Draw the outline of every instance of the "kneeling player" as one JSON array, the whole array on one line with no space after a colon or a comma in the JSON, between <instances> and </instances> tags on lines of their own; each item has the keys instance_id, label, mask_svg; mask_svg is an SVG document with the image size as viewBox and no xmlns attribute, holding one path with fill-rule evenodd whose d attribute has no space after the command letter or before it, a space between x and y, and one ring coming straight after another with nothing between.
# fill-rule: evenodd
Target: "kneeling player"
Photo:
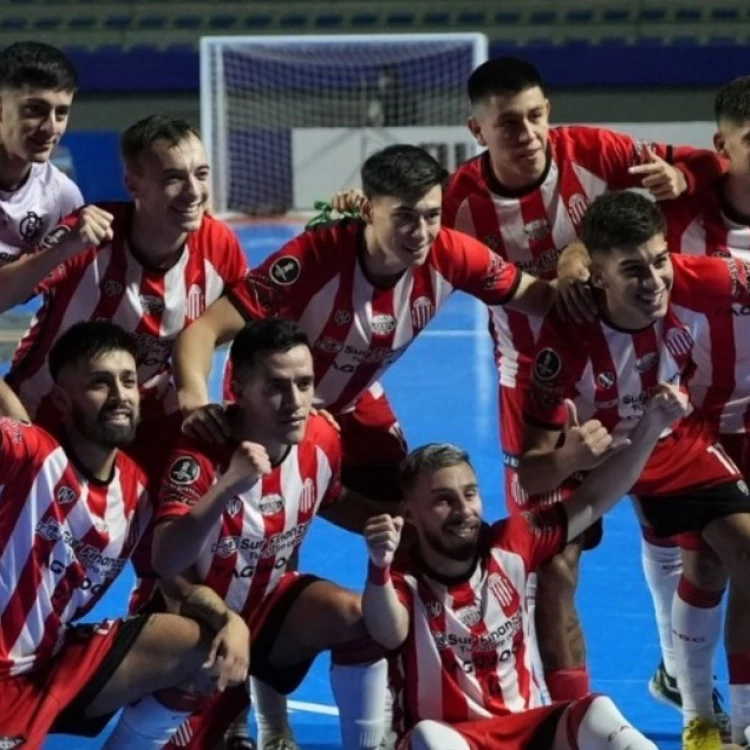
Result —
<instances>
[{"instance_id":1,"label":"kneeling player","mask_svg":"<svg viewBox=\"0 0 750 750\"><path fill-rule=\"evenodd\" d=\"M39 747L49 731L95 736L118 708L128 705L107 747L161 747L197 703L188 691L173 689L196 677L207 658L209 644L196 621L170 614L78 625L74 622L89 612L121 572L140 537L150 513L145 474L119 449L132 442L140 414L134 340L120 328L105 322L76 324L60 337L50 352L49 364L54 383L53 398L63 418L58 438L41 428L6 418L0 419L0 550L0 736L7 746ZM245 680L248 653L227 648L228 643L250 638L245 625L224 611L216 622L223 632L216 643L227 657L221 679L232 684Z\"/></svg>"},{"instance_id":2,"label":"kneeling player","mask_svg":"<svg viewBox=\"0 0 750 750\"><path fill-rule=\"evenodd\" d=\"M162 489L155 533L154 567L167 581L180 575L214 589L220 607L228 606L243 617L252 630L252 674L283 694L291 693L302 681L313 659L322 651L332 650L332 685L340 711L344 748L377 748L382 740L386 673L382 650L367 636L361 617L361 596L313 576L287 572L287 561L301 544L316 513L348 527L354 519L361 529L369 514L361 498L349 503L340 486L341 445L338 433L323 416L309 416L314 392L313 361L307 337L293 322L278 317L249 323L234 340L231 351L235 405L227 408L226 418L233 438L222 445L185 438L174 454ZM194 717L181 736L190 738L190 747L212 747L236 715L248 704L245 688L227 691L207 711ZM290 740L288 727L274 738L277 744ZM357 519L343 517L350 512L361 513Z\"/></svg>"},{"instance_id":3,"label":"kneeling player","mask_svg":"<svg viewBox=\"0 0 750 750\"><path fill-rule=\"evenodd\" d=\"M411 558L389 568L400 539L403 520L385 515L372 519L365 531L371 561L363 603L365 622L373 637L387 649L400 649L399 659L404 723L400 728L402 748L490 748L541 748L597 750L654 749L655 745L630 726L608 698L596 695L534 709L530 656L530 619L524 597L528 576L609 510L636 479L661 431L682 415L688 400L675 389L663 385L647 407L647 415L633 434L631 447L611 460L606 473L594 472L566 503L515 515L490 527L482 523L482 506L476 476L465 452L451 445L428 445L414 451L401 467L405 521L414 527L419 542Z\"/></svg>"}]
</instances>

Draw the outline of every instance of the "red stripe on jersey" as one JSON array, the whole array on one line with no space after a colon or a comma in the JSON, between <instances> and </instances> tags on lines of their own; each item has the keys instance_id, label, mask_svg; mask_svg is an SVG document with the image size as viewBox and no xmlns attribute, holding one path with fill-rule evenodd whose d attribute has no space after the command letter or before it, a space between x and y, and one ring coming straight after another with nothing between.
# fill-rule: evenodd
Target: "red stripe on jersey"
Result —
<instances>
[{"instance_id":1,"label":"red stripe on jersey","mask_svg":"<svg viewBox=\"0 0 750 750\"><path fill-rule=\"evenodd\" d=\"M222 599L226 599L233 579L237 575L241 576L244 571L238 568L238 563L241 559L240 547L239 543L235 543L232 551L228 550L223 541L227 539L241 540L243 536L244 518L242 509L234 513L228 510L234 501L230 499L220 520L220 529L210 568L206 577L205 584L217 593Z\"/></svg>"},{"instance_id":2,"label":"red stripe on jersey","mask_svg":"<svg viewBox=\"0 0 750 750\"><path fill-rule=\"evenodd\" d=\"M590 359L595 380L595 392L596 416L609 431L614 430L620 420L619 409L619 394L617 370L603 329L604 323L591 325L591 337L588 342L590 350Z\"/></svg>"},{"instance_id":3,"label":"red stripe on jersey","mask_svg":"<svg viewBox=\"0 0 750 750\"><path fill-rule=\"evenodd\" d=\"M654 325L633 335L633 343L636 359L636 368L639 372L641 381L641 390L645 393L652 393L658 382L658 370L659 348Z\"/></svg>"}]
</instances>

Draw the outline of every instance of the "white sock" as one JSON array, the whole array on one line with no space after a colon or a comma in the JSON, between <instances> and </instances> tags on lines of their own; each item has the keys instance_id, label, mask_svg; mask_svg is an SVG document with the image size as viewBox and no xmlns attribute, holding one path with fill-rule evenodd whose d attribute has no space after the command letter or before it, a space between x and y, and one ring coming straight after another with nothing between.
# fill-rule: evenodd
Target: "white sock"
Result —
<instances>
[{"instance_id":1,"label":"white sock","mask_svg":"<svg viewBox=\"0 0 750 750\"><path fill-rule=\"evenodd\" d=\"M192 711L169 708L150 695L125 707L111 735L103 746L102 750L155 750L164 746L190 716Z\"/></svg>"},{"instance_id":2,"label":"white sock","mask_svg":"<svg viewBox=\"0 0 750 750\"><path fill-rule=\"evenodd\" d=\"M657 746L637 730L631 726L609 697L596 695L581 718L576 708L576 702L568 709L567 720L572 733L576 738L579 750L657 750ZM585 702L590 699L581 699Z\"/></svg>"},{"instance_id":3,"label":"white sock","mask_svg":"<svg viewBox=\"0 0 750 750\"><path fill-rule=\"evenodd\" d=\"M721 632L722 622L721 592L702 592L682 578L674 599L672 616L677 683L682 697L682 710L684 724L697 717L713 722L715 718L713 705L714 659ZM705 602L698 601L699 596L708 596L712 601L718 593L719 601L715 606L694 606Z\"/></svg>"},{"instance_id":4,"label":"white sock","mask_svg":"<svg viewBox=\"0 0 750 750\"><path fill-rule=\"evenodd\" d=\"M281 694L265 683L252 676L250 680L251 688L251 698L255 711L258 728L257 746L261 750L270 737L281 734L292 737L292 731L288 720L287 699L286 695Z\"/></svg>"},{"instance_id":5,"label":"white sock","mask_svg":"<svg viewBox=\"0 0 750 750\"><path fill-rule=\"evenodd\" d=\"M422 720L416 724L409 736L409 750L470 750L470 746L462 736L448 725L432 720Z\"/></svg>"},{"instance_id":6,"label":"white sock","mask_svg":"<svg viewBox=\"0 0 750 750\"><path fill-rule=\"evenodd\" d=\"M652 598L664 666L668 674L674 678L676 669L672 636L672 603L682 571L681 551L679 547L664 547L655 545L642 538L641 552L643 569L646 582Z\"/></svg>"},{"instance_id":7,"label":"white sock","mask_svg":"<svg viewBox=\"0 0 750 750\"><path fill-rule=\"evenodd\" d=\"M737 685L730 684L729 691L731 710L731 722L732 742L740 744L744 744L750 742L747 734L750 730L750 685L745 684Z\"/></svg>"},{"instance_id":8,"label":"white sock","mask_svg":"<svg viewBox=\"0 0 750 750\"><path fill-rule=\"evenodd\" d=\"M379 747L385 735L384 721L388 672L386 659L381 659L369 665L343 665L332 662L331 671L331 684L335 700L339 711L343 750L375 749Z\"/></svg>"}]
</instances>

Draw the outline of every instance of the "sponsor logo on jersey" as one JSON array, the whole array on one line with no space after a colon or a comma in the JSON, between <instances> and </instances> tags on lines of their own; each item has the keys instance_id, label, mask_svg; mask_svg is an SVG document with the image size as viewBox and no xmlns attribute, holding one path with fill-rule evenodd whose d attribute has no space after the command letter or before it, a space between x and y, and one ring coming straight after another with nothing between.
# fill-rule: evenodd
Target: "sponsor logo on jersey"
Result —
<instances>
[{"instance_id":1,"label":"sponsor logo on jersey","mask_svg":"<svg viewBox=\"0 0 750 750\"><path fill-rule=\"evenodd\" d=\"M164 311L165 305L164 299L156 295L141 294L140 297L140 302L144 313L154 315L160 314Z\"/></svg>"},{"instance_id":2,"label":"sponsor logo on jersey","mask_svg":"<svg viewBox=\"0 0 750 750\"><path fill-rule=\"evenodd\" d=\"M345 310L336 310L334 314L334 321L336 325L342 326L349 325L352 320L352 315L349 311Z\"/></svg>"},{"instance_id":3,"label":"sponsor logo on jersey","mask_svg":"<svg viewBox=\"0 0 750 750\"><path fill-rule=\"evenodd\" d=\"M42 239L39 245L40 249L48 249L59 244L70 232L71 228L66 225L58 225L48 232Z\"/></svg>"},{"instance_id":4,"label":"sponsor logo on jersey","mask_svg":"<svg viewBox=\"0 0 750 750\"><path fill-rule=\"evenodd\" d=\"M551 228L547 219L538 219L523 225L523 233L526 240L531 241L539 241L549 236L551 232Z\"/></svg>"},{"instance_id":5,"label":"sponsor logo on jersey","mask_svg":"<svg viewBox=\"0 0 750 750\"><path fill-rule=\"evenodd\" d=\"M169 472L170 481L181 486L187 486L195 483L200 475L200 466L194 458L190 457L179 457L172 465Z\"/></svg>"},{"instance_id":6,"label":"sponsor logo on jersey","mask_svg":"<svg viewBox=\"0 0 750 750\"><path fill-rule=\"evenodd\" d=\"M588 200L582 193L575 193L569 199L567 207L568 213L571 219L576 226L581 222L588 206Z\"/></svg>"},{"instance_id":7,"label":"sponsor logo on jersey","mask_svg":"<svg viewBox=\"0 0 750 750\"><path fill-rule=\"evenodd\" d=\"M315 484L311 478L307 478L304 482L300 498L300 512L307 513L314 507L316 499L316 491Z\"/></svg>"},{"instance_id":8,"label":"sponsor logo on jersey","mask_svg":"<svg viewBox=\"0 0 750 750\"><path fill-rule=\"evenodd\" d=\"M658 361L659 357L657 352L650 352L641 357L636 360L636 370L640 373L644 373L651 369Z\"/></svg>"},{"instance_id":9,"label":"sponsor logo on jersey","mask_svg":"<svg viewBox=\"0 0 750 750\"><path fill-rule=\"evenodd\" d=\"M315 348L323 352L331 354L337 354L343 350L344 346L345 345L329 337L325 337L316 341Z\"/></svg>"},{"instance_id":10,"label":"sponsor logo on jersey","mask_svg":"<svg viewBox=\"0 0 750 750\"><path fill-rule=\"evenodd\" d=\"M616 376L614 372L610 371L604 371L597 374L596 379L596 383L601 387L606 389L610 389L615 385L616 381Z\"/></svg>"},{"instance_id":11,"label":"sponsor logo on jersey","mask_svg":"<svg viewBox=\"0 0 750 750\"><path fill-rule=\"evenodd\" d=\"M269 272L271 279L277 284L284 286L293 284L300 277L301 271L301 265L298 259L292 256L283 256L275 261L270 267Z\"/></svg>"},{"instance_id":12,"label":"sponsor logo on jersey","mask_svg":"<svg viewBox=\"0 0 750 750\"><path fill-rule=\"evenodd\" d=\"M284 507L284 498L279 494L270 494L262 497L259 502L259 510L264 515L272 515L277 513Z\"/></svg>"},{"instance_id":13,"label":"sponsor logo on jersey","mask_svg":"<svg viewBox=\"0 0 750 750\"><path fill-rule=\"evenodd\" d=\"M413 301L411 314L413 327L420 330L428 324L435 312L434 306L430 298L424 296L420 296Z\"/></svg>"},{"instance_id":14,"label":"sponsor logo on jersey","mask_svg":"<svg viewBox=\"0 0 750 750\"><path fill-rule=\"evenodd\" d=\"M105 534L109 532L109 527L105 520L101 518L94 516L92 520L93 527L100 533Z\"/></svg>"},{"instance_id":15,"label":"sponsor logo on jersey","mask_svg":"<svg viewBox=\"0 0 750 750\"><path fill-rule=\"evenodd\" d=\"M66 485L62 485L56 491L55 495L57 502L61 505L66 505L75 502L79 495L70 487Z\"/></svg>"},{"instance_id":16,"label":"sponsor logo on jersey","mask_svg":"<svg viewBox=\"0 0 750 750\"><path fill-rule=\"evenodd\" d=\"M63 538L63 532L60 524L55 518L47 518L49 519L39 521L36 526L36 532L44 539L51 542L56 542Z\"/></svg>"},{"instance_id":17,"label":"sponsor logo on jersey","mask_svg":"<svg viewBox=\"0 0 750 750\"><path fill-rule=\"evenodd\" d=\"M108 279L103 286L103 291L106 296L111 298L117 296L121 294L123 290L123 285L120 283L112 279Z\"/></svg>"},{"instance_id":18,"label":"sponsor logo on jersey","mask_svg":"<svg viewBox=\"0 0 750 750\"><path fill-rule=\"evenodd\" d=\"M235 554L238 548L237 538L233 536L226 536L220 538L211 548L212 553L221 558L228 558Z\"/></svg>"},{"instance_id":19,"label":"sponsor logo on jersey","mask_svg":"<svg viewBox=\"0 0 750 750\"><path fill-rule=\"evenodd\" d=\"M667 349L673 357L679 357L689 354L693 346L693 339L687 328L679 327L675 327L666 332L665 343Z\"/></svg>"},{"instance_id":20,"label":"sponsor logo on jersey","mask_svg":"<svg viewBox=\"0 0 750 750\"><path fill-rule=\"evenodd\" d=\"M28 211L23 219L19 222L19 231L24 241L31 242L39 233L43 226L43 222L40 216L33 211Z\"/></svg>"},{"instance_id":21,"label":"sponsor logo on jersey","mask_svg":"<svg viewBox=\"0 0 750 750\"><path fill-rule=\"evenodd\" d=\"M12 750L16 748L20 747L25 744L26 740L24 736L17 735L19 736L7 737L9 736L0 736L0 750Z\"/></svg>"},{"instance_id":22,"label":"sponsor logo on jersey","mask_svg":"<svg viewBox=\"0 0 750 750\"><path fill-rule=\"evenodd\" d=\"M545 348L540 351L535 360L534 373L537 379L544 382L552 380L560 373L562 366L561 358L557 352L551 348Z\"/></svg>"},{"instance_id":23,"label":"sponsor logo on jersey","mask_svg":"<svg viewBox=\"0 0 750 750\"><path fill-rule=\"evenodd\" d=\"M480 609L475 605L470 605L455 611L457 619L466 627L470 628L476 625L481 621L482 617Z\"/></svg>"},{"instance_id":24,"label":"sponsor logo on jersey","mask_svg":"<svg viewBox=\"0 0 750 750\"><path fill-rule=\"evenodd\" d=\"M395 330L397 322L394 316L387 314L379 314L372 317L372 329L374 334L382 336L388 335Z\"/></svg>"}]
</instances>

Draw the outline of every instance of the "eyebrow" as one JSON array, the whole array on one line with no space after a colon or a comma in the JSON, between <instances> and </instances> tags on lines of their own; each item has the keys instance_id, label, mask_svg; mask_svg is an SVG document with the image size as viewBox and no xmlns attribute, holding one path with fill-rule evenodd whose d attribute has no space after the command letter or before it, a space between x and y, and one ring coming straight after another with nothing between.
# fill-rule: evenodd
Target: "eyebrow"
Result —
<instances>
[{"instance_id":1,"label":"eyebrow","mask_svg":"<svg viewBox=\"0 0 750 750\"><path fill-rule=\"evenodd\" d=\"M641 259L637 260L626 259L620 262L620 267L639 267L645 265L651 265L646 263ZM659 252L659 254L654 257L652 262L663 259L669 256L669 249L665 249Z\"/></svg>"},{"instance_id":2,"label":"eyebrow","mask_svg":"<svg viewBox=\"0 0 750 750\"><path fill-rule=\"evenodd\" d=\"M432 495L448 492L453 492L455 488L451 487L438 487L430 490ZM478 489L478 483L474 482L461 485L460 489L464 491L472 489Z\"/></svg>"}]
</instances>

